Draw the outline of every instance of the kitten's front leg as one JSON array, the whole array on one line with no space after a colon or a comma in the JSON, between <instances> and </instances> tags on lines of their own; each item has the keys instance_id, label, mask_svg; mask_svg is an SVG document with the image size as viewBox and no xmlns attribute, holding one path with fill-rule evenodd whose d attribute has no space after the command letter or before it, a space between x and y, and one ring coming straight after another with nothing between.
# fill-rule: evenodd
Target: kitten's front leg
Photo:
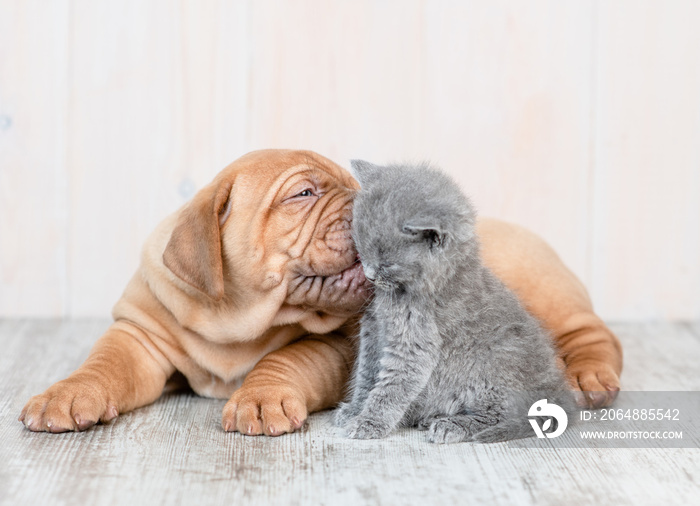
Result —
<instances>
[{"instance_id":1,"label":"kitten's front leg","mask_svg":"<svg viewBox=\"0 0 700 506\"><path fill-rule=\"evenodd\" d=\"M440 336L436 325L431 321L415 315L410 321L410 325L395 325L387 336L387 344L384 349L375 386L369 393L361 413L346 425L348 437L358 439L371 439L384 437L398 426L409 407L426 386L438 362L440 347Z\"/></svg>"},{"instance_id":2,"label":"kitten's front leg","mask_svg":"<svg viewBox=\"0 0 700 506\"><path fill-rule=\"evenodd\" d=\"M366 313L362 319L359 338L360 342L351 389L352 391L350 400L339 404L335 412L334 419L335 426L344 427L362 411L366 399L375 383L381 357L383 334L378 321L370 313Z\"/></svg>"}]
</instances>

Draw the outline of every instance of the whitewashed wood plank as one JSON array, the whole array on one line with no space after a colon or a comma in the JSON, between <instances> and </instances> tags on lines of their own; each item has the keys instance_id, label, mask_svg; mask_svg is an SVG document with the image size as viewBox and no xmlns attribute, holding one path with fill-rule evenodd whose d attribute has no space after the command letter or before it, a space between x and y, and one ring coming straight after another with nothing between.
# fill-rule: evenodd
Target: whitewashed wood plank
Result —
<instances>
[{"instance_id":1,"label":"whitewashed wood plank","mask_svg":"<svg viewBox=\"0 0 700 506\"><path fill-rule=\"evenodd\" d=\"M222 432L219 423L223 401L200 398L190 394L167 395L152 405L119 417L114 423L98 426L84 433L55 435L29 433L15 419L27 394L74 366L88 348L85 336L101 331L110 323L106 320L69 322L0 320L0 348L8 353L0 355L0 435L0 504L9 504L209 504L470 504L653 504L672 498L672 504L692 504L700 490L695 478L698 450L620 449L520 449L503 444L485 445L464 444L437 446L425 442L425 433L405 429L382 441L357 441L345 439L331 425L331 412L315 414L302 432L278 438L252 438ZM695 389L700 343L685 324L614 325L628 353L626 372L634 388Z\"/></svg>"},{"instance_id":2,"label":"whitewashed wood plank","mask_svg":"<svg viewBox=\"0 0 700 506\"><path fill-rule=\"evenodd\" d=\"M142 243L158 221L186 201L232 159L242 153L246 116L246 37L245 24L247 3L207 2L100 2L82 1L73 8L71 115L69 146L70 192L70 306L72 315L107 315L136 268Z\"/></svg>"},{"instance_id":3,"label":"whitewashed wood plank","mask_svg":"<svg viewBox=\"0 0 700 506\"><path fill-rule=\"evenodd\" d=\"M700 321L694 321L696 322L691 322L685 324L688 329L699 342L700 342Z\"/></svg>"},{"instance_id":4,"label":"whitewashed wood plank","mask_svg":"<svg viewBox=\"0 0 700 506\"><path fill-rule=\"evenodd\" d=\"M623 343L624 365L621 378L623 390L642 391L700 391L700 341L692 326L680 323L672 325L667 323L656 323L612 323L610 327Z\"/></svg>"},{"instance_id":5,"label":"whitewashed wood plank","mask_svg":"<svg viewBox=\"0 0 700 506\"><path fill-rule=\"evenodd\" d=\"M700 155L700 92L700 31L696 28L700 14L700 3L690 0L662 4L652 1L600 2L597 51L598 69L596 100L597 119L594 204L594 234L592 245L594 271L593 296L603 317L621 319L700 318Z\"/></svg>"},{"instance_id":6,"label":"whitewashed wood plank","mask_svg":"<svg viewBox=\"0 0 700 506\"><path fill-rule=\"evenodd\" d=\"M66 273L67 224L66 209L66 136L68 77L69 2L6 1L0 2L0 316L17 316L30 315L57 316L67 313L66 295L68 288Z\"/></svg>"}]
</instances>

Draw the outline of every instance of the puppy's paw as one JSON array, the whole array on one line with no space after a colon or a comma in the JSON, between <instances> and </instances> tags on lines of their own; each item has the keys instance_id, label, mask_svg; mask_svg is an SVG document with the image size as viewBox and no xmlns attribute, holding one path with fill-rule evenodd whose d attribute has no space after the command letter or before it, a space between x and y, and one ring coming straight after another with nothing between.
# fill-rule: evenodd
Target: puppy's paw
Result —
<instances>
[{"instance_id":1,"label":"puppy's paw","mask_svg":"<svg viewBox=\"0 0 700 506\"><path fill-rule=\"evenodd\" d=\"M354 405L348 402L344 402L339 404L334 413L333 419L335 426L340 427L344 427L350 423L352 419L353 419L359 414L359 410L354 407Z\"/></svg>"},{"instance_id":2,"label":"puppy's paw","mask_svg":"<svg viewBox=\"0 0 700 506\"><path fill-rule=\"evenodd\" d=\"M567 375L578 405L583 408L594 409L610 406L615 400L620 389L619 377L615 372L608 364L601 362L586 362L580 365L576 364L569 364L567 371Z\"/></svg>"},{"instance_id":3,"label":"puppy's paw","mask_svg":"<svg viewBox=\"0 0 700 506\"><path fill-rule=\"evenodd\" d=\"M359 416L351 420L346 426L346 432L348 437L354 439L377 439L386 437L391 432L391 427L382 421Z\"/></svg>"},{"instance_id":4,"label":"puppy's paw","mask_svg":"<svg viewBox=\"0 0 700 506\"><path fill-rule=\"evenodd\" d=\"M472 435L468 433L463 426L459 425L447 418L438 418L431 423L428 432L428 439L431 443L444 444L450 444L469 440Z\"/></svg>"},{"instance_id":5,"label":"puppy's paw","mask_svg":"<svg viewBox=\"0 0 700 506\"><path fill-rule=\"evenodd\" d=\"M235 392L225 406L222 415L222 428L228 432L237 431L245 435L260 435L277 436L294 431L302 427L308 415L305 398L297 388L284 385L248 386L244 385Z\"/></svg>"},{"instance_id":6,"label":"puppy's paw","mask_svg":"<svg viewBox=\"0 0 700 506\"><path fill-rule=\"evenodd\" d=\"M94 425L99 421L107 422L117 417L119 413L115 402L110 401L107 391L97 382L88 378L73 377L56 383L45 392L30 399L22 411L19 419L30 431L42 431L56 433L71 431L82 431Z\"/></svg>"}]
</instances>

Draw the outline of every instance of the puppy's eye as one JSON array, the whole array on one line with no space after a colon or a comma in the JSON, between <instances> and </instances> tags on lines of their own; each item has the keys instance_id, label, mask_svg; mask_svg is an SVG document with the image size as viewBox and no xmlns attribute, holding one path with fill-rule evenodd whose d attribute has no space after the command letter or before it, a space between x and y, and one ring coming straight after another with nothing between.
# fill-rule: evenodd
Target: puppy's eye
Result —
<instances>
[{"instance_id":1,"label":"puppy's eye","mask_svg":"<svg viewBox=\"0 0 700 506\"><path fill-rule=\"evenodd\" d=\"M305 189L305 190L294 196L297 197L310 197L314 195L312 190L310 189Z\"/></svg>"}]
</instances>

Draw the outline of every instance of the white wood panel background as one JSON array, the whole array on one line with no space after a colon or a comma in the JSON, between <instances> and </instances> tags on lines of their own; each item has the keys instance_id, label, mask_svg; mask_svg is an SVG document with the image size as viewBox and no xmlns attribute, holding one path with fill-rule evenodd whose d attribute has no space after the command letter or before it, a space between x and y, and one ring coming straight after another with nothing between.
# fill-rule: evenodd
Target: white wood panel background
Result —
<instances>
[{"instance_id":1,"label":"white wood panel background","mask_svg":"<svg viewBox=\"0 0 700 506\"><path fill-rule=\"evenodd\" d=\"M543 235L590 288L598 311L609 320L700 319L700 29L700 2L639 0L608 2L585 1L311 0L184 1L0 0L0 316L106 316L137 265L141 244L157 222L180 205L228 163L251 149L274 147L311 148L347 166L350 158L362 157L378 162L407 159L431 159L454 175L485 214L516 221Z\"/></svg>"}]
</instances>

